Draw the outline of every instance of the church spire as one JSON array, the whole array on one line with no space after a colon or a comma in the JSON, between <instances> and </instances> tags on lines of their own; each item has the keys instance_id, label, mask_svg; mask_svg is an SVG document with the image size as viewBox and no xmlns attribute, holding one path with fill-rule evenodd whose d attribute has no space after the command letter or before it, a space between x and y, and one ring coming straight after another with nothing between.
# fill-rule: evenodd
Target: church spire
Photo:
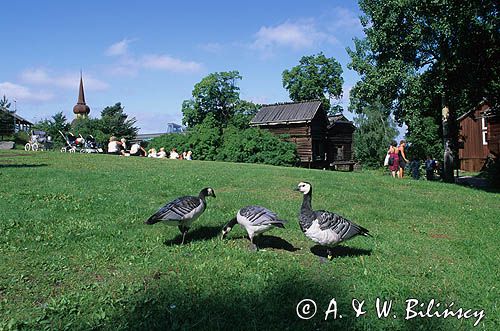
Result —
<instances>
[{"instance_id":1,"label":"church spire","mask_svg":"<svg viewBox=\"0 0 500 331\"><path fill-rule=\"evenodd\" d=\"M83 83L83 78L82 71L80 71L80 77L79 94L77 103L74 107L73 110L74 114L75 112L76 118L86 118L90 112L90 108L86 105L85 100L84 90Z\"/></svg>"}]
</instances>

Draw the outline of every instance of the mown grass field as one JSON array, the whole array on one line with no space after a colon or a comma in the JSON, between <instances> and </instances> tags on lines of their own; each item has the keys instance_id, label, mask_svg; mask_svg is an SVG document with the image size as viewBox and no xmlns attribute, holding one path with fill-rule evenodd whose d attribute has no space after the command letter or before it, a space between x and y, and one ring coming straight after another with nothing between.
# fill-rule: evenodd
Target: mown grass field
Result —
<instances>
[{"instance_id":1,"label":"mown grass field","mask_svg":"<svg viewBox=\"0 0 500 331\"><path fill-rule=\"evenodd\" d=\"M374 330L384 329L405 330L499 330L499 244L500 194L434 182L393 179L376 172L347 173L243 164L116 157L104 155L74 155L44 152L1 151L0 156L0 330L18 329L201 330L314 330L339 329ZM324 253L302 234L296 221L303 196L292 190L302 180L310 181L314 186L313 208L335 211L369 229L374 238L356 238L336 250L333 262L322 264L316 254ZM164 203L182 195L197 195L201 188L214 187L217 199L208 198L208 208L187 235L188 245L179 246L179 229L162 225L147 226L142 223ZM259 204L270 208L289 221L287 228L270 230L260 241L261 251L250 252L242 229L237 226L223 242L220 238L220 230L239 208L251 204ZM440 311L453 302L452 309L484 310L485 316L474 329L475 318L413 318L405 321L405 300L414 298L427 304L432 298L441 303ZM306 297L317 302L317 314L309 320L301 320L296 314L296 305ZM394 301L388 318L378 318L375 311L376 298ZM366 314L357 318L351 304L353 298L363 301ZM338 315L325 321L325 313L332 298L337 301Z\"/></svg>"}]
</instances>

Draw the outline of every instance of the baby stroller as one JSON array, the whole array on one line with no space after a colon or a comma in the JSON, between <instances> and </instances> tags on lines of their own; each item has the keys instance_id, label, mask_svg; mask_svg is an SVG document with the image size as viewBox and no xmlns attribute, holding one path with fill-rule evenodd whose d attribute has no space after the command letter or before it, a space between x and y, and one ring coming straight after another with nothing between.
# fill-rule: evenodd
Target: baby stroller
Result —
<instances>
[{"instance_id":1,"label":"baby stroller","mask_svg":"<svg viewBox=\"0 0 500 331\"><path fill-rule=\"evenodd\" d=\"M75 153L76 151L80 150L79 147L84 144L83 143L84 139L80 136L82 138L78 138L75 136L70 132L69 131L67 136L59 130L59 132L65 141L65 145L62 147L60 151L63 152Z\"/></svg>"},{"instance_id":2,"label":"baby stroller","mask_svg":"<svg viewBox=\"0 0 500 331\"><path fill-rule=\"evenodd\" d=\"M41 150L50 149L52 143L51 141L51 137L47 135L48 134L44 131L35 130L31 131L30 140L24 147L25 151L29 151L31 150L36 151Z\"/></svg>"},{"instance_id":3,"label":"baby stroller","mask_svg":"<svg viewBox=\"0 0 500 331\"><path fill-rule=\"evenodd\" d=\"M103 153L103 150L96 141L94 137L92 135L88 135L86 139L83 140L83 144L84 146L80 151L80 153Z\"/></svg>"}]
</instances>

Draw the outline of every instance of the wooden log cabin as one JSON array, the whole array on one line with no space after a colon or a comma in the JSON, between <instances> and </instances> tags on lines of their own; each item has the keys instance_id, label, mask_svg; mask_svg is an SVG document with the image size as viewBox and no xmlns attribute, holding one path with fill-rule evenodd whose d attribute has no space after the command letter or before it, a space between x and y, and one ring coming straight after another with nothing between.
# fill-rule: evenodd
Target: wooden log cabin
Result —
<instances>
[{"instance_id":1,"label":"wooden log cabin","mask_svg":"<svg viewBox=\"0 0 500 331\"><path fill-rule=\"evenodd\" d=\"M329 118L320 101L305 101L299 102L281 103L263 106L251 121L250 125L267 130L276 135L287 135L286 140L295 143L297 147L297 152L302 166L320 168L332 167L336 168L339 165L347 165L351 171L354 164L352 160L352 149L353 133L355 129L354 125L342 115L333 116Z\"/></svg>"},{"instance_id":2,"label":"wooden log cabin","mask_svg":"<svg viewBox=\"0 0 500 331\"><path fill-rule=\"evenodd\" d=\"M490 106L486 101L482 101L478 106L458 118L460 131L459 138L461 145L459 151L460 169L464 171L478 172L483 170L489 154L499 158L500 148L500 117L498 113L498 109Z\"/></svg>"}]
</instances>

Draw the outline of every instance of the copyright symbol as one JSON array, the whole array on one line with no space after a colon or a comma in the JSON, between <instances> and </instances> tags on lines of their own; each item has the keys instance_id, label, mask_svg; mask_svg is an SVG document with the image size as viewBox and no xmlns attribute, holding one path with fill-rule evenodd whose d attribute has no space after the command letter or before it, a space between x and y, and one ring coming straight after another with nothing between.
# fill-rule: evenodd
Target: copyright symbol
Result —
<instances>
[{"instance_id":1,"label":"copyright symbol","mask_svg":"<svg viewBox=\"0 0 500 331\"><path fill-rule=\"evenodd\" d=\"M316 304L313 300L309 299L304 299L297 304L296 309L297 316L302 319L307 320L312 318L316 314L317 308Z\"/></svg>"}]
</instances>

